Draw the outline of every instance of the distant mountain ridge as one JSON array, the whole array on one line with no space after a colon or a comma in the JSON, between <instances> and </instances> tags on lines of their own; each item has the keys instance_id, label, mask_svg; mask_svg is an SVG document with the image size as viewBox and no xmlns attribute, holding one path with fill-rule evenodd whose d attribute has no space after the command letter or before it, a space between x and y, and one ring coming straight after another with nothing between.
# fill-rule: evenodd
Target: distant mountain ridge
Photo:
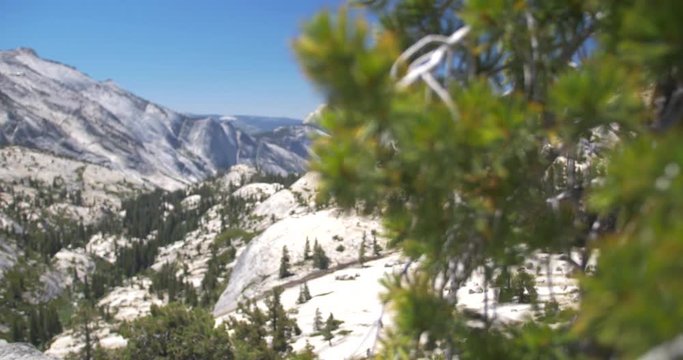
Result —
<instances>
[{"instance_id":1,"label":"distant mountain ridge","mask_svg":"<svg viewBox=\"0 0 683 360\"><path fill-rule=\"evenodd\" d=\"M266 172L281 174L305 171L309 145L308 135L319 130L294 119L251 116L186 115L141 98L121 88L112 81L97 81L69 66L40 58L33 49L20 48L15 50L0 51L0 146L18 145L130 172L164 188L171 189L200 180L237 164L248 164Z\"/></svg>"},{"instance_id":2,"label":"distant mountain ridge","mask_svg":"<svg viewBox=\"0 0 683 360\"><path fill-rule=\"evenodd\" d=\"M273 131L281 127L298 126L305 124L302 120L293 118L283 117L253 116L255 115L223 115L212 114L208 115L189 115L192 117L197 119L206 118L212 118L221 121L225 121L229 122L239 129L251 135L257 135Z\"/></svg>"}]
</instances>

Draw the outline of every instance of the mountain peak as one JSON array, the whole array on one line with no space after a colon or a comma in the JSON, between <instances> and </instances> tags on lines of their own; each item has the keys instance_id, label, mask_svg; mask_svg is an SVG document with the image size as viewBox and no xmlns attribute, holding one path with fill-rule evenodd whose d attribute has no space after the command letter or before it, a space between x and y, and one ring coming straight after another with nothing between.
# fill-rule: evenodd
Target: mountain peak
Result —
<instances>
[{"instance_id":1,"label":"mountain peak","mask_svg":"<svg viewBox=\"0 0 683 360\"><path fill-rule=\"evenodd\" d=\"M20 47L12 51L17 53L20 54L28 55L34 57L39 57L37 53L34 49L27 47Z\"/></svg>"},{"instance_id":2,"label":"mountain peak","mask_svg":"<svg viewBox=\"0 0 683 360\"><path fill-rule=\"evenodd\" d=\"M107 79L102 81L101 80L101 84L112 88L121 89L121 87L112 79Z\"/></svg>"},{"instance_id":3,"label":"mountain peak","mask_svg":"<svg viewBox=\"0 0 683 360\"><path fill-rule=\"evenodd\" d=\"M0 52L0 119L9 119L0 123L0 145L17 145L125 171L148 180L158 186L170 189L197 181L239 163L251 164L266 172L276 173L303 172L306 161L300 154L288 148L291 139L262 138L255 136L271 132L275 127L285 124L300 124L299 120L246 117L243 122L255 131L237 131L237 124L209 117L201 121L143 99L127 91L110 80L98 81L70 66L38 57L30 47ZM308 139L303 134L296 139L297 145L307 147Z\"/></svg>"},{"instance_id":4,"label":"mountain peak","mask_svg":"<svg viewBox=\"0 0 683 360\"><path fill-rule=\"evenodd\" d=\"M318 124L319 122L320 117L322 113L325 109L327 105L325 104L320 104L313 112L309 113L303 121L304 124Z\"/></svg>"}]
</instances>

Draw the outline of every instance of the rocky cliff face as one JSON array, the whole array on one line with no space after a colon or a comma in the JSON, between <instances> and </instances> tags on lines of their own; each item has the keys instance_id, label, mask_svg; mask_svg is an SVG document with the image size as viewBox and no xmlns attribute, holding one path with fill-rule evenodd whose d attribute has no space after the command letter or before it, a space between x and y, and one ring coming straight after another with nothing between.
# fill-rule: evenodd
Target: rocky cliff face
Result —
<instances>
[{"instance_id":1,"label":"rocky cliff face","mask_svg":"<svg viewBox=\"0 0 683 360\"><path fill-rule=\"evenodd\" d=\"M148 179L157 186L170 189L194 182L239 163L249 164L266 172L279 173L304 172L308 145L307 134L315 128L289 120L260 118L253 125L248 117L191 116L179 113L141 98L121 88L111 81L97 81L71 67L41 58L29 48L0 52L0 146L18 145L134 173ZM256 136L273 131L281 125L298 130L294 136L287 136L286 147L282 147L281 136Z\"/></svg>"},{"instance_id":2,"label":"rocky cliff face","mask_svg":"<svg viewBox=\"0 0 683 360\"><path fill-rule=\"evenodd\" d=\"M0 359L9 360L55 360L55 357L48 356L42 353L30 344L22 343L8 343L4 340L0 340Z\"/></svg>"}]
</instances>

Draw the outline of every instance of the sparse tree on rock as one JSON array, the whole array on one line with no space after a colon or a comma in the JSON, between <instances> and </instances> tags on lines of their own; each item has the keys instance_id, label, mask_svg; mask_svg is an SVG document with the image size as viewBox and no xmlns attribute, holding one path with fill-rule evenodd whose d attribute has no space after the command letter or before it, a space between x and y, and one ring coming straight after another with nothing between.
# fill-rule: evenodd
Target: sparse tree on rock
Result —
<instances>
[{"instance_id":1,"label":"sparse tree on rock","mask_svg":"<svg viewBox=\"0 0 683 360\"><path fill-rule=\"evenodd\" d=\"M313 265L317 268L323 270L328 269L330 261L323 249L316 240L313 251Z\"/></svg>"},{"instance_id":2,"label":"sparse tree on rock","mask_svg":"<svg viewBox=\"0 0 683 360\"><path fill-rule=\"evenodd\" d=\"M294 319L289 318L281 302L282 287L274 288L270 297L266 299L268 322L272 339L271 345L271 349L278 352L287 352L291 350L289 342L293 335L300 334L300 330Z\"/></svg>"},{"instance_id":3,"label":"sparse tree on rock","mask_svg":"<svg viewBox=\"0 0 683 360\"><path fill-rule=\"evenodd\" d=\"M366 259L366 246L365 233L364 236L359 248L358 257L358 261L362 267Z\"/></svg>"},{"instance_id":4,"label":"sparse tree on rock","mask_svg":"<svg viewBox=\"0 0 683 360\"><path fill-rule=\"evenodd\" d=\"M382 248L380 244L378 243L376 235L373 234L373 239L372 243L373 255L376 256L376 257L381 255Z\"/></svg>"},{"instance_id":5,"label":"sparse tree on rock","mask_svg":"<svg viewBox=\"0 0 683 360\"><path fill-rule=\"evenodd\" d=\"M123 352L122 359L217 359L232 359L236 358L232 350L232 344L225 326L214 327L214 318L205 310L197 308L191 310L178 303L174 303L164 307L152 306L150 315L137 319L130 323L123 326L122 332L128 339L127 347Z\"/></svg>"},{"instance_id":6,"label":"sparse tree on rock","mask_svg":"<svg viewBox=\"0 0 683 360\"><path fill-rule=\"evenodd\" d=\"M321 313L319 309L320 308L316 308L314 320L313 325L314 331L320 331L322 330L324 326Z\"/></svg>"},{"instance_id":7,"label":"sparse tree on rock","mask_svg":"<svg viewBox=\"0 0 683 360\"><path fill-rule=\"evenodd\" d=\"M306 340L306 344L303 349L299 352L291 355L288 359L293 360L315 360L319 358L315 355L314 347L307 341Z\"/></svg>"},{"instance_id":8,"label":"sparse tree on rock","mask_svg":"<svg viewBox=\"0 0 683 360\"><path fill-rule=\"evenodd\" d=\"M324 326L321 331L322 334L324 339L329 342L329 345L331 345L331 340L333 339L334 335L334 331L338 329L339 325L339 321L335 320L333 315L331 312L327 319Z\"/></svg>"},{"instance_id":9,"label":"sparse tree on rock","mask_svg":"<svg viewBox=\"0 0 683 360\"><path fill-rule=\"evenodd\" d=\"M290 271L290 259L287 247L283 245L282 251L282 255L280 263L279 274L280 279L293 275Z\"/></svg>"},{"instance_id":10,"label":"sparse tree on rock","mask_svg":"<svg viewBox=\"0 0 683 360\"><path fill-rule=\"evenodd\" d=\"M308 283L304 283L304 284L300 286L300 290L299 295L297 299L297 304L301 304L305 303L311 299L312 298L309 291L307 284Z\"/></svg>"},{"instance_id":11,"label":"sparse tree on rock","mask_svg":"<svg viewBox=\"0 0 683 360\"><path fill-rule=\"evenodd\" d=\"M312 259L309 241L308 236L306 239L303 256L304 261L308 261L308 260Z\"/></svg>"}]
</instances>

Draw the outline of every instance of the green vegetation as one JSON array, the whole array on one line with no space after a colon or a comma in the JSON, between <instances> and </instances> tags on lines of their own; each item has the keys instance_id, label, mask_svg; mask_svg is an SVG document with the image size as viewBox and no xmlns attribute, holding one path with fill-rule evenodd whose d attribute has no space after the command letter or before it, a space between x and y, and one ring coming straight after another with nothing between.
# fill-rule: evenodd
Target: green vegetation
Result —
<instances>
[{"instance_id":1,"label":"green vegetation","mask_svg":"<svg viewBox=\"0 0 683 360\"><path fill-rule=\"evenodd\" d=\"M324 340L328 341L330 345L332 345L331 341L334 337L334 331L338 329L342 321L336 320L331 312L324 325L320 330L321 335L323 336Z\"/></svg>"},{"instance_id":2,"label":"green vegetation","mask_svg":"<svg viewBox=\"0 0 683 360\"><path fill-rule=\"evenodd\" d=\"M304 282L300 287L299 290L299 294L297 300L297 304L302 304L308 302L312 297L309 290L307 283L308 282Z\"/></svg>"},{"instance_id":3,"label":"green vegetation","mask_svg":"<svg viewBox=\"0 0 683 360\"><path fill-rule=\"evenodd\" d=\"M216 182L209 181L198 186L174 192L157 190L125 199L122 203L123 217L118 216L119 209L104 209L105 214L97 224L85 225L83 219L73 220L69 214L47 209L51 205L61 203L86 206L81 191L57 176L50 185L29 177L15 184L1 184L10 200L3 210L4 214L17 221L18 227L5 227L0 229L0 236L17 245L21 257L19 263L5 272L0 290L0 323L7 326L7 331L0 331L0 337L9 341L26 341L44 349L55 335L66 329L73 329L88 345L77 357L116 358L115 354L99 349L97 340L91 336L99 323L112 321L111 309L96 307L98 300L115 287L122 285L125 279L140 274L150 277L152 281L151 292L170 301L211 309L227 284L229 274L225 266L234 260L237 246L247 242L256 235L238 227L247 204L238 199L225 200L225 194ZM199 289L192 286L187 279L187 272L176 263L165 264L157 271L150 269L161 247L183 239L191 232L199 229L201 216L218 203L223 203L220 214L224 228L211 245L207 271ZM44 271L51 271L52 256L64 248L81 248L97 233L131 240L124 246L114 243L115 260L113 264L103 259L96 258L94 272L80 278L74 270L71 284L58 298L42 301L44 289L39 278ZM184 206L181 201L190 195L201 195L196 206ZM14 193L15 185L32 189L26 193ZM228 223L238 224L229 228Z\"/></svg>"},{"instance_id":4,"label":"green vegetation","mask_svg":"<svg viewBox=\"0 0 683 360\"><path fill-rule=\"evenodd\" d=\"M358 255L358 261L361 266L363 265L366 260L366 241L365 234L364 232L363 237L363 238L360 245Z\"/></svg>"},{"instance_id":5,"label":"green vegetation","mask_svg":"<svg viewBox=\"0 0 683 360\"><path fill-rule=\"evenodd\" d=\"M313 263L313 266L319 269L324 270L329 267L330 260L327 256L323 249L318 243L317 238L314 243L312 259Z\"/></svg>"},{"instance_id":6,"label":"green vegetation","mask_svg":"<svg viewBox=\"0 0 683 360\"><path fill-rule=\"evenodd\" d=\"M315 331L321 331L324 325L322 319L322 315L318 308L316 308L313 324L315 325L313 327Z\"/></svg>"},{"instance_id":7,"label":"green vegetation","mask_svg":"<svg viewBox=\"0 0 683 360\"><path fill-rule=\"evenodd\" d=\"M150 315L136 320L122 328L122 334L129 339L123 355L123 359L230 359L239 358L234 356L228 332L223 326L215 327L213 316L207 311L200 309L189 310L178 304L171 304L165 307L152 307Z\"/></svg>"},{"instance_id":8,"label":"green vegetation","mask_svg":"<svg viewBox=\"0 0 683 360\"><path fill-rule=\"evenodd\" d=\"M236 250L232 243L232 239L226 242L219 238L227 232L224 232L215 239L210 249L211 253L211 257L208 262L208 268L201 283L201 287L202 293L200 301L200 305L206 308L212 307L218 299L220 295L225 288L229 277L229 271L225 270L225 265L233 261L236 255Z\"/></svg>"},{"instance_id":9,"label":"green vegetation","mask_svg":"<svg viewBox=\"0 0 683 360\"><path fill-rule=\"evenodd\" d=\"M236 240L240 240L246 243L248 243L256 234L247 231L238 227L232 227L234 228L229 228L220 233L214 240L214 247L223 248L232 245L232 241Z\"/></svg>"},{"instance_id":10,"label":"green vegetation","mask_svg":"<svg viewBox=\"0 0 683 360\"><path fill-rule=\"evenodd\" d=\"M294 320L290 318L281 303L280 299L282 288L274 288L266 301L266 313L252 302L240 303L238 309L239 319L231 316L229 320L229 327L233 332L231 338L235 353L235 357L239 359L282 359L292 354L291 342L294 335L300 335L301 331ZM266 342L266 337L270 337L270 343Z\"/></svg>"},{"instance_id":11,"label":"green vegetation","mask_svg":"<svg viewBox=\"0 0 683 360\"><path fill-rule=\"evenodd\" d=\"M160 297L166 296L169 302L174 302L180 299L184 299L185 303L191 306L196 306L198 302L197 292L192 284L185 280L183 276L178 274L178 266L174 263L166 263L157 271L153 271L150 275L152 282L150 289L153 293L155 293Z\"/></svg>"},{"instance_id":12,"label":"green vegetation","mask_svg":"<svg viewBox=\"0 0 683 360\"><path fill-rule=\"evenodd\" d=\"M271 184L276 183L283 185L285 187L289 187L301 177L301 174L292 173L286 175L270 174L262 172L256 173L250 182L255 183L267 183Z\"/></svg>"},{"instance_id":13,"label":"green vegetation","mask_svg":"<svg viewBox=\"0 0 683 360\"><path fill-rule=\"evenodd\" d=\"M0 292L0 309L4 309L0 314L0 322L8 325L8 330L0 333L0 338L16 342L30 342L40 348L44 348L49 342L53 336L61 332L63 327L60 311L64 308L64 302L61 298L43 302L32 303L27 300L36 297L40 290L39 273L40 267L31 266L25 263L21 262L4 272Z\"/></svg>"},{"instance_id":14,"label":"green vegetation","mask_svg":"<svg viewBox=\"0 0 683 360\"><path fill-rule=\"evenodd\" d=\"M340 206L381 214L391 245L418 262L415 274L386 279L387 299L397 315L385 341L381 358L547 358L635 358L683 333L682 241L683 237L683 146L680 141L683 123L683 5L679 0L577 1L412 0L362 1L382 26L374 27L343 10L335 15L325 12L310 20L294 47L307 77L326 95L327 107L319 121L330 136L316 139L313 169L322 173L323 201L333 198ZM564 253L579 278L581 303L573 317L550 307L539 319L520 327L503 325L493 317L458 310L456 291L476 270L484 270L484 289L499 286L501 299L535 303L537 297L529 273L516 271L533 252ZM590 257L599 252L595 274L586 274ZM400 54L427 35L441 35L419 43L412 53ZM428 70L427 56L433 57L435 66ZM408 64L419 57L422 66Z\"/></svg>"},{"instance_id":15,"label":"green vegetation","mask_svg":"<svg viewBox=\"0 0 683 360\"><path fill-rule=\"evenodd\" d=\"M279 278L282 279L293 275L293 274L290 270L290 259L288 250L286 246L283 246L282 251L282 255L280 261L279 274Z\"/></svg>"},{"instance_id":16,"label":"green vegetation","mask_svg":"<svg viewBox=\"0 0 683 360\"><path fill-rule=\"evenodd\" d=\"M330 135L316 139L313 167L323 178L323 195L318 201L381 216L391 244L414 262L411 271L385 279L386 301L396 316L384 339L379 358L513 359L638 358L652 348L683 334L683 175L683 25L681 0L558 0L536 1L470 0L361 0L379 23L377 27L342 10L339 14L322 13L311 20L294 46L303 70L326 97L327 106L319 123ZM49 185L28 177L24 185L35 190L33 195L10 193L12 200L3 210L25 230L2 229L2 235L15 241L25 258L6 272L0 290L0 320L9 326L2 336L13 341L30 341L42 347L67 323L84 337L83 357L90 359L98 352L92 336L103 311L95 307L96 300L125 278L144 272L152 277L154 292L178 301L122 328L129 341L124 358L227 358L248 359L313 358L312 351L292 355L291 341L300 330L281 305L281 289L274 289L263 311L252 303L239 304L239 316L227 321L233 333L213 326L213 317L200 307L189 310L179 302L210 306L225 283L224 265L235 258L234 239L251 239L238 228L250 203L240 198L223 199L210 184L191 190L202 198L194 209L180 205L188 191L146 193L123 202L124 217L109 216L93 227L44 210L55 203L87 204L80 189L67 188L59 177ZM117 251L115 264L98 263L93 275L75 279L66 300L35 301L39 277L55 253L66 247L81 247L97 231L137 239ZM155 272L150 269L161 247L174 243L200 227L200 215L221 202L224 231L212 246L209 268L198 295L172 263ZM525 258L535 254L563 254L578 279L580 303L576 310L564 309L553 298L541 305L533 276L524 267ZM500 302L531 303L535 319L522 325L501 323L497 317L460 309L456 293L475 272L483 273L483 294L495 287ZM340 323L331 314L325 323L316 310L314 327L330 344ZM331 262L316 239L310 257L314 267L327 270ZM278 179L257 174L256 180L291 184L295 177ZM288 276L290 258L284 247L280 276ZM589 273L589 259L598 254L597 272ZM378 256L382 250L373 235L372 252ZM358 259L363 262L367 244L364 238ZM27 206L40 210L30 214L21 209ZM59 315L72 312L68 323ZM311 298L302 287L300 299ZM303 260L310 259L307 241ZM75 310L63 304L77 301Z\"/></svg>"},{"instance_id":17,"label":"green vegetation","mask_svg":"<svg viewBox=\"0 0 683 360\"><path fill-rule=\"evenodd\" d=\"M373 232L372 249L373 255L376 257L381 255L382 251L383 250L381 245L378 244L376 233Z\"/></svg>"},{"instance_id":18,"label":"green vegetation","mask_svg":"<svg viewBox=\"0 0 683 360\"><path fill-rule=\"evenodd\" d=\"M538 297L535 285L535 281L534 277L521 268L516 273L510 274L509 269L503 269L500 275L495 279L493 284L499 289L497 301L504 303L515 301L519 303L535 303Z\"/></svg>"}]
</instances>

